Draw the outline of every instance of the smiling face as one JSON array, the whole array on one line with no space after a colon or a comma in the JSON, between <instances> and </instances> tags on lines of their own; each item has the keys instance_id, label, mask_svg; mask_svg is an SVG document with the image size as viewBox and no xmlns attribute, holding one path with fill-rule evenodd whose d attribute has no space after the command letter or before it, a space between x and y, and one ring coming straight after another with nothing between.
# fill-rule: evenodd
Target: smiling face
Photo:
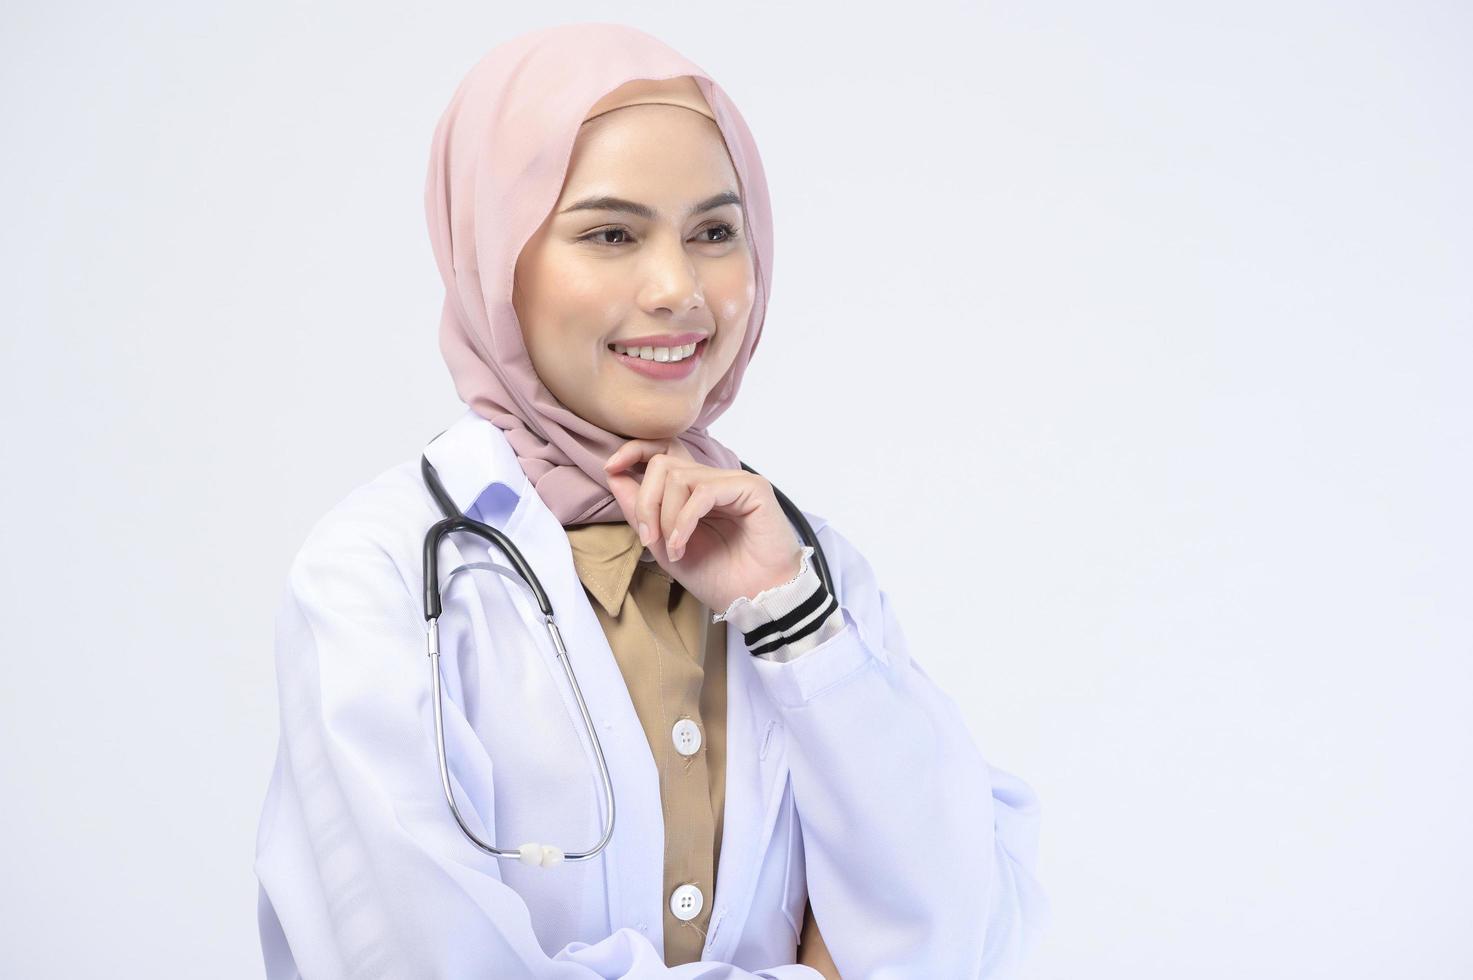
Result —
<instances>
[{"instance_id":1,"label":"smiling face","mask_svg":"<svg viewBox=\"0 0 1473 980\"><path fill-rule=\"evenodd\" d=\"M639 104L608 111L583 123L575 143L561 194L550 214L522 249L516 265L512 300L533 366L552 395L581 417L622 437L660 439L677 435L693 425L708 395L736 359L755 298L755 268L738 194L738 180L715 122L695 111L675 105ZM641 347L657 348L654 362L634 358L611 349L638 339ZM693 357L672 364L692 343L697 343Z\"/></svg>"}]
</instances>

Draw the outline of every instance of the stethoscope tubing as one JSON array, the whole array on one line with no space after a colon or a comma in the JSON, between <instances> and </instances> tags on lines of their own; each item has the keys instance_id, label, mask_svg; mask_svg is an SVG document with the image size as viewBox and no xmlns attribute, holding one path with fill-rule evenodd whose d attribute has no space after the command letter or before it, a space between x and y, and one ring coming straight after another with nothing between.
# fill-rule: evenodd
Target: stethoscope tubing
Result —
<instances>
[{"instance_id":1,"label":"stethoscope tubing","mask_svg":"<svg viewBox=\"0 0 1473 980\"><path fill-rule=\"evenodd\" d=\"M518 859L528 864L547 867L562 862L586 861L601 852L610 842L616 821L616 803L605 755L555 619L552 605L535 572L511 539L498 529L460 513L427 457L421 456L421 475L444 518L428 528L424 543L424 609L426 624L426 648L431 670L432 702L438 767L444 796L453 816L464 835L480 850L500 859ZM531 591L574 697L593 750L604 801L605 829L597 843L586 850L569 852L531 842L516 849L502 848L480 838L463 816L455 799L445 746L438 621L443 611L439 576L438 549L445 537L456 532L470 532L496 545L509 560L525 586ZM774 494L785 513L798 528L805 544L813 546L813 565L826 588L833 591L827 560L805 515L774 485ZM741 468L760 475L743 461ZM452 570L449 577L472 565Z\"/></svg>"}]
</instances>

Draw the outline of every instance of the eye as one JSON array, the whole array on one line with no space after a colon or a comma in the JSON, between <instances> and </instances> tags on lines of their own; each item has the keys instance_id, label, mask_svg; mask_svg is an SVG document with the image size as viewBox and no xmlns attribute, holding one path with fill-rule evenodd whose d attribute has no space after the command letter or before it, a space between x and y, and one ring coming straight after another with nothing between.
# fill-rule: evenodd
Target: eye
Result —
<instances>
[{"instance_id":1,"label":"eye","mask_svg":"<svg viewBox=\"0 0 1473 980\"><path fill-rule=\"evenodd\" d=\"M596 230L578 238L579 241L588 241L595 245L614 246L626 244L629 239L629 231L623 227L615 226ZM723 244L737 239L739 231L728 222L719 222L698 231L698 236L704 236L712 232L720 232L721 238L698 237L697 242L704 244ZM616 241L610 240L605 236L621 235L625 238Z\"/></svg>"},{"instance_id":2,"label":"eye","mask_svg":"<svg viewBox=\"0 0 1473 980\"><path fill-rule=\"evenodd\" d=\"M618 227L612 227L597 230L579 238L580 241L594 241L595 244L610 245L623 244L620 242L613 242L605 240L595 240L601 236L622 234L627 236L628 233L626 229Z\"/></svg>"},{"instance_id":3,"label":"eye","mask_svg":"<svg viewBox=\"0 0 1473 980\"><path fill-rule=\"evenodd\" d=\"M708 243L722 243L733 240L738 236L737 229L728 223L722 222L703 228L701 234L714 231L719 231L723 233L723 237L716 239L702 239Z\"/></svg>"}]
</instances>

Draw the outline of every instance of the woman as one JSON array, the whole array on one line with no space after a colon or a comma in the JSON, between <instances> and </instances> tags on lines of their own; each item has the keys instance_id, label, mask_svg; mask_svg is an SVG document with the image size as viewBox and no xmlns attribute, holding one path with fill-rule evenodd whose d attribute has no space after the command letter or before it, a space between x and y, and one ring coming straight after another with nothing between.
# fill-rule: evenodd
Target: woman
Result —
<instances>
[{"instance_id":1,"label":"woman","mask_svg":"<svg viewBox=\"0 0 1473 980\"><path fill-rule=\"evenodd\" d=\"M607 826L596 752L538 612L504 554L472 534L454 533L439 546L444 737L453 792L469 833L521 851L524 861L501 860L472 845L447 808L440 782L423 633L423 534L442 517L415 457L350 494L315 526L292 565L278 622L277 661L283 729L257 847L262 945L270 977L989 977L1006 975L1032 945L1049 909L1034 876L1039 805L1027 785L981 758L955 705L911 658L894 611L864 557L819 515L804 510L833 575L830 594L770 485L706 430L734 399L761 332L770 287L772 236L768 190L751 132L723 90L698 67L650 36L623 25L585 24L538 30L495 49L464 79L436 130L425 203L446 294L439 343L467 412L424 450L455 510L506 534L542 581L604 754L618 814L606 847L589 860L559 862L562 852L599 842Z\"/></svg>"}]
</instances>

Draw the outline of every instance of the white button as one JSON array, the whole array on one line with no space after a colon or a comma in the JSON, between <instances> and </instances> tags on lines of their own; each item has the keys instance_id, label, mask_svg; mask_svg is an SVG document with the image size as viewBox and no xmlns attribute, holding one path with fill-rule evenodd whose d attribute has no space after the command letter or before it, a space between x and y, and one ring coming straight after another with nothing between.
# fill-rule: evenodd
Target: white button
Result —
<instances>
[{"instance_id":1,"label":"white button","mask_svg":"<svg viewBox=\"0 0 1473 980\"><path fill-rule=\"evenodd\" d=\"M694 754L701 748L702 736L699 728L694 721L688 718L682 718L673 726L672 733L673 742L678 752L684 756L690 756Z\"/></svg>"},{"instance_id":2,"label":"white button","mask_svg":"<svg viewBox=\"0 0 1473 980\"><path fill-rule=\"evenodd\" d=\"M703 906L704 900L701 890L695 884L685 884L676 888L672 893L670 904L673 914L682 921L689 921L698 916Z\"/></svg>"}]
</instances>

